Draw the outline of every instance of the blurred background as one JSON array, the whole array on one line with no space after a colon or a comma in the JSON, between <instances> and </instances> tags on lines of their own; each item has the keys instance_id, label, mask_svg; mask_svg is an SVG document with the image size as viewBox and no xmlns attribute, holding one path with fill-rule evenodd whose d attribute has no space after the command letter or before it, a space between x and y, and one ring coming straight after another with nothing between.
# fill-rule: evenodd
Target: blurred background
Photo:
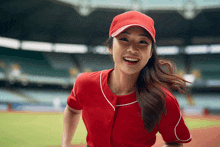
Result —
<instances>
[{"instance_id":1,"label":"blurred background","mask_svg":"<svg viewBox=\"0 0 220 147\"><path fill-rule=\"evenodd\" d=\"M0 111L9 111L62 112L66 105L66 101L71 91L75 80L80 73L85 72L89 72L113 68L113 62L108 54L107 47L102 45L108 37L109 28L112 20L117 14L132 10L137 10L148 15L153 18L155 22L157 46L158 47L156 51L160 58L166 58L175 62L177 67L176 74L183 76L194 84L188 85L190 90L188 95L182 95L174 93L184 114L196 115L197 114L211 114L220 115L220 29L219 25L220 15L220 0L113 0L109 1L105 0L1 0L0 5Z\"/></svg>"}]
</instances>

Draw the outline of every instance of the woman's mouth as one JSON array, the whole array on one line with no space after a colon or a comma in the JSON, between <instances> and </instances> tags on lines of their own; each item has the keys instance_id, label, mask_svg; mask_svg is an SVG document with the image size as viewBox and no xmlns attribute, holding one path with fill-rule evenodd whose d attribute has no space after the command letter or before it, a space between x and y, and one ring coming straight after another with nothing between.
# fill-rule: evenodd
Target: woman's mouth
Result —
<instances>
[{"instance_id":1,"label":"woman's mouth","mask_svg":"<svg viewBox=\"0 0 220 147\"><path fill-rule=\"evenodd\" d=\"M136 58L124 57L123 59L127 62L125 63L131 64L132 64L132 65L137 63L137 62L140 60Z\"/></svg>"}]
</instances>

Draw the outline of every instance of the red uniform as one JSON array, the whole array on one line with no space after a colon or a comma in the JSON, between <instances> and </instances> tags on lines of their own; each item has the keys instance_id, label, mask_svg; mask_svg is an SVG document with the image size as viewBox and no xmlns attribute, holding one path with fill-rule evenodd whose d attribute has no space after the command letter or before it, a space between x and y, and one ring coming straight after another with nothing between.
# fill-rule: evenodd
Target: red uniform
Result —
<instances>
[{"instance_id":1,"label":"red uniform","mask_svg":"<svg viewBox=\"0 0 220 147\"><path fill-rule=\"evenodd\" d=\"M86 127L88 133L86 140L89 147L96 147L100 146L104 147L151 147L155 143L156 139L156 134L159 130L165 142L169 143L173 142L180 143L186 143L191 141L191 136L188 129L185 124L180 112L179 105L176 99L172 95L169 91L165 90L166 97L166 101L167 115L165 116L163 115L159 125L156 126L153 132L149 133L145 132L144 123L141 117L141 109L136 99L136 92L129 95L119 96L113 94L110 89L108 85L108 80L109 74L112 70L107 70L89 73L84 73L79 76L76 81L73 89L70 95L67 100L67 104L72 108L78 110L82 109L82 117Z\"/></svg>"}]
</instances>

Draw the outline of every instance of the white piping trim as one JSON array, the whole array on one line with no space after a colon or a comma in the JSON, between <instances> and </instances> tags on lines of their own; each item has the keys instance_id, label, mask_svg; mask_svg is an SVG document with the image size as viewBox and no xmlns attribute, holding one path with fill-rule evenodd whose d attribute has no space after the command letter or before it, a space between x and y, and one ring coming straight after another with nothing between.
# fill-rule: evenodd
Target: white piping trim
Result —
<instances>
[{"instance_id":1,"label":"white piping trim","mask_svg":"<svg viewBox=\"0 0 220 147\"><path fill-rule=\"evenodd\" d=\"M120 105L116 105L116 107L121 106L125 106L133 104L137 102L138 101L136 101L129 103Z\"/></svg>"},{"instance_id":2,"label":"white piping trim","mask_svg":"<svg viewBox=\"0 0 220 147\"><path fill-rule=\"evenodd\" d=\"M73 89L73 93L76 98L75 90L75 86Z\"/></svg>"},{"instance_id":3,"label":"white piping trim","mask_svg":"<svg viewBox=\"0 0 220 147\"><path fill-rule=\"evenodd\" d=\"M174 129L174 131L176 138L180 141L181 141L185 142L190 140L192 136L191 135L190 133L190 138L186 140L182 140L178 138L176 131L176 129L181 119L181 115L182 116L180 112L180 116L179 120L176 125Z\"/></svg>"},{"instance_id":4,"label":"white piping trim","mask_svg":"<svg viewBox=\"0 0 220 147\"><path fill-rule=\"evenodd\" d=\"M114 111L115 111L115 109L113 105L111 103L107 98L104 93L103 89L102 88L102 80L101 79L103 71L101 71L100 78L100 87L103 95L109 104L110 104Z\"/></svg>"}]
</instances>

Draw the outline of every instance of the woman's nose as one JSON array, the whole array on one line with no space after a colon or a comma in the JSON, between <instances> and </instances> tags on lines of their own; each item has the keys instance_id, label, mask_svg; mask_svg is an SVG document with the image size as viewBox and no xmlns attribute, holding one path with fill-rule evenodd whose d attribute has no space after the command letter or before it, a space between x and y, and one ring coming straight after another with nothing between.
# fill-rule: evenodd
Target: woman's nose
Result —
<instances>
[{"instance_id":1,"label":"woman's nose","mask_svg":"<svg viewBox=\"0 0 220 147\"><path fill-rule=\"evenodd\" d=\"M130 45L127 50L129 52L134 54L139 52L138 51L137 47L134 46L136 45Z\"/></svg>"}]
</instances>

